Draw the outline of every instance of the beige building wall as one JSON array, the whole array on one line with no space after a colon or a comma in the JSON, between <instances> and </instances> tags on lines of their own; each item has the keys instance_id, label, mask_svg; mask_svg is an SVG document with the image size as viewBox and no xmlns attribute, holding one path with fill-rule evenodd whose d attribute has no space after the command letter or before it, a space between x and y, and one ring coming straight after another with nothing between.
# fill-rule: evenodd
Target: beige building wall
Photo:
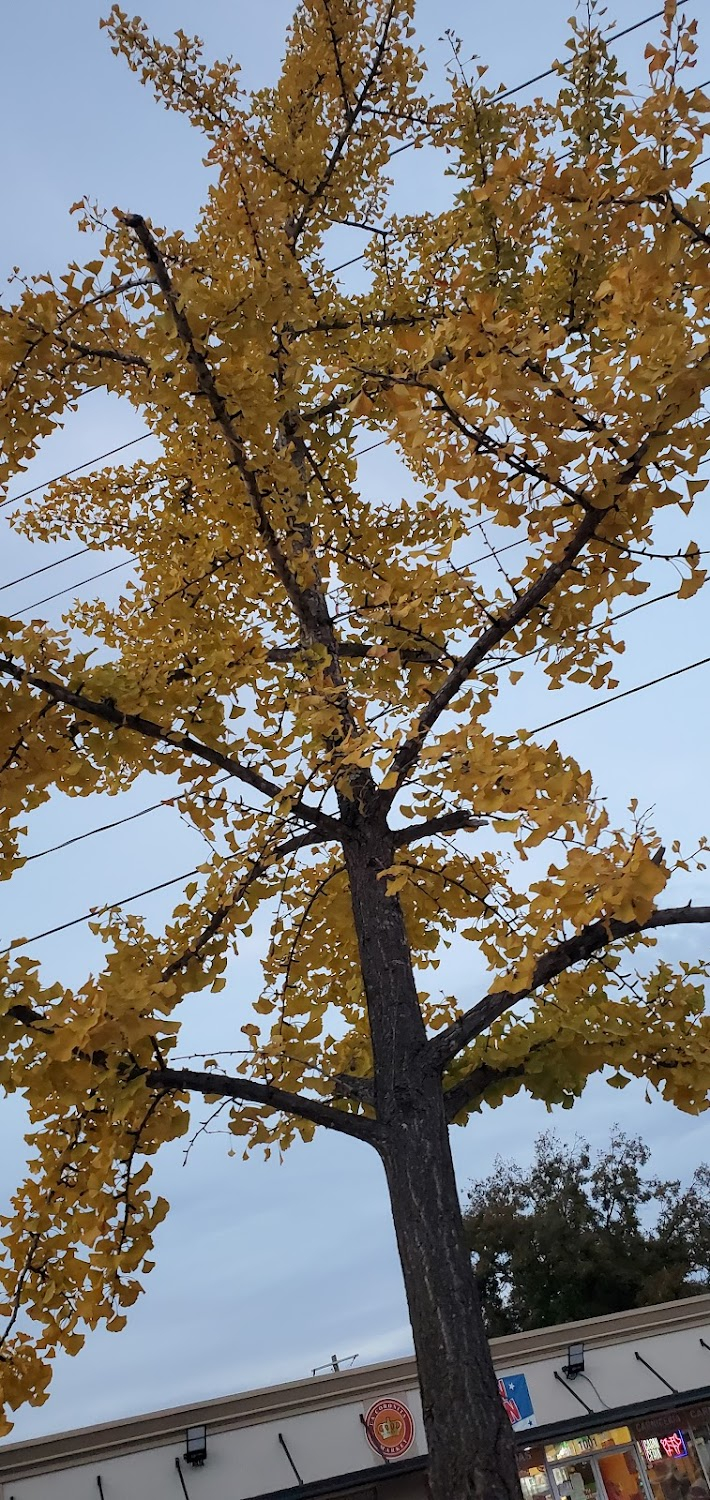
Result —
<instances>
[{"instance_id":1,"label":"beige building wall","mask_svg":"<svg viewBox=\"0 0 710 1500\"><path fill-rule=\"evenodd\" d=\"M0 1500L97 1500L99 1476L104 1500L185 1500L175 1460L180 1458L190 1500L249 1500L296 1486L296 1478L279 1437L283 1438L305 1485L363 1471L366 1489L349 1491L376 1500L384 1464L368 1445L362 1419L374 1399L393 1395L410 1407L417 1430L407 1460L426 1453L414 1359L408 1358L302 1381L17 1444L0 1443ZM491 1341L498 1375L525 1374L532 1400L536 1427L578 1419L580 1432L587 1419L576 1394L596 1412L658 1399L672 1386L680 1393L710 1386L710 1317L710 1294L678 1302ZM186 1426L206 1423L208 1454L204 1467L192 1469L183 1463ZM420 1500L425 1488L418 1473L382 1487L382 1500ZM580 1340L585 1345L585 1374L573 1382L560 1381L569 1343Z\"/></svg>"}]
</instances>

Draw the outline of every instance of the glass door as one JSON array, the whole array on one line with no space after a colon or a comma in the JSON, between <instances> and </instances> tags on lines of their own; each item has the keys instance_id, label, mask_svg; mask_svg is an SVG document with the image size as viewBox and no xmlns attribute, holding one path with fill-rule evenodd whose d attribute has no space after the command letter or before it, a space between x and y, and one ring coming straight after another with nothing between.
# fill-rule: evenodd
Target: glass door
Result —
<instances>
[{"instance_id":1,"label":"glass door","mask_svg":"<svg viewBox=\"0 0 710 1500\"><path fill-rule=\"evenodd\" d=\"M583 1457L575 1457L553 1465L552 1474L557 1500L652 1500L647 1488L633 1449L629 1447L622 1450Z\"/></svg>"},{"instance_id":2,"label":"glass door","mask_svg":"<svg viewBox=\"0 0 710 1500\"><path fill-rule=\"evenodd\" d=\"M556 1464L551 1471L558 1500L607 1500L598 1471L592 1458L578 1458L574 1457L561 1464Z\"/></svg>"},{"instance_id":3,"label":"glass door","mask_svg":"<svg viewBox=\"0 0 710 1500\"><path fill-rule=\"evenodd\" d=\"M611 1453L600 1453L596 1459L607 1500L651 1500L635 1453L632 1447Z\"/></svg>"}]
</instances>

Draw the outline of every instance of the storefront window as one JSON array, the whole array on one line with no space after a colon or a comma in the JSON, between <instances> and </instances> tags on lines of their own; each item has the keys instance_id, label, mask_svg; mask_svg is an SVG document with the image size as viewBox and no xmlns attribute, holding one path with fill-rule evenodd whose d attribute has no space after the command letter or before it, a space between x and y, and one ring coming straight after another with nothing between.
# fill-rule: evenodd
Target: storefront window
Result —
<instances>
[{"instance_id":1,"label":"storefront window","mask_svg":"<svg viewBox=\"0 0 710 1500\"><path fill-rule=\"evenodd\" d=\"M563 1465L556 1465L552 1471L558 1495L561 1500L604 1500L598 1481L598 1475L591 1460L574 1459Z\"/></svg>"},{"instance_id":2,"label":"storefront window","mask_svg":"<svg viewBox=\"0 0 710 1500\"><path fill-rule=\"evenodd\" d=\"M678 1427L671 1431L661 1430L638 1438L654 1500L710 1500L710 1492L692 1435L689 1430Z\"/></svg>"},{"instance_id":3,"label":"storefront window","mask_svg":"<svg viewBox=\"0 0 710 1500\"><path fill-rule=\"evenodd\" d=\"M697 1426L693 1421L692 1435L699 1461L703 1471L706 1482L710 1484L710 1425Z\"/></svg>"},{"instance_id":4,"label":"storefront window","mask_svg":"<svg viewBox=\"0 0 710 1500\"><path fill-rule=\"evenodd\" d=\"M596 1453L605 1449L631 1445L631 1433L628 1427L621 1427L563 1440L556 1444L547 1445L545 1450L548 1461L553 1463L573 1457Z\"/></svg>"},{"instance_id":5,"label":"storefront window","mask_svg":"<svg viewBox=\"0 0 710 1500\"><path fill-rule=\"evenodd\" d=\"M642 1484L636 1459L632 1449L628 1448L618 1453L599 1455L598 1465L608 1500L645 1500Z\"/></svg>"},{"instance_id":6,"label":"storefront window","mask_svg":"<svg viewBox=\"0 0 710 1500\"><path fill-rule=\"evenodd\" d=\"M526 1500L553 1500L551 1487L545 1464L545 1453L542 1447L525 1449L519 1456L518 1462L522 1494Z\"/></svg>"}]
</instances>

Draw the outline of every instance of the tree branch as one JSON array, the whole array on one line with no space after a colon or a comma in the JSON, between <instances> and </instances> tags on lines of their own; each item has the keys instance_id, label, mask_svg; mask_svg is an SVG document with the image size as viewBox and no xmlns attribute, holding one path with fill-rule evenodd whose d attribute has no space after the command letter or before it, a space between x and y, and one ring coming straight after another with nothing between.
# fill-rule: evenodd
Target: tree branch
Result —
<instances>
[{"instance_id":1,"label":"tree branch","mask_svg":"<svg viewBox=\"0 0 710 1500\"><path fill-rule=\"evenodd\" d=\"M618 472L614 482L606 485L612 497L609 505L592 504L591 497L577 496L579 502L587 505L581 522L572 533L561 556L547 567L533 584L480 636L467 653L460 657L439 690L434 694L421 714L412 734L400 747L394 758L393 768L397 775L396 785L385 795L389 804L417 759L429 732L473 671L502 640L506 635L540 606L563 578L589 541L595 536L602 522L613 508L618 492L626 489L638 476L647 458L652 439L659 435L660 429L645 437L631 457Z\"/></svg>"},{"instance_id":2,"label":"tree branch","mask_svg":"<svg viewBox=\"0 0 710 1500\"><path fill-rule=\"evenodd\" d=\"M254 515L258 532L265 546L275 574L283 586L301 624L310 630L312 622L306 596L284 554L280 542L267 514L263 498L255 476L249 464L243 443L235 429L225 398L220 391L207 360L197 344L185 311L181 306L159 247L145 219L139 214L123 214L123 222L135 233L170 311L177 334L196 377L199 391L210 405L215 421L225 440L231 460L243 483Z\"/></svg>"},{"instance_id":3,"label":"tree branch","mask_svg":"<svg viewBox=\"0 0 710 1500\"><path fill-rule=\"evenodd\" d=\"M198 938L164 968L160 979L165 982L183 970L193 961L199 958L203 950L220 929L223 923L243 898L252 884L268 871L271 866L291 854L312 846L320 840L310 832L289 839L273 848L270 852L262 852L252 864L248 872L237 884L236 889L229 900L225 900L213 911Z\"/></svg>"},{"instance_id":4,"label":"tree branch","mask_svg":"<svg viewBox=\"0 0 710 1500\"><path fill-rule=\"evenodd\" d=\"M36 689L55 701L118 728L133 731L152 741L164 744L220 768L269 799L281 798L283 789L259 773L226 753L208 746L185 732L166 728L140 715L123 712L111 699L93 700L82 693L73 690L56 679L41 676L2 656L0 660L0 673ZM320 830L326 838L340 837L340 825L338 820L299 800L290 807L291 816Z\"/></svg>"},{"instance_id":5,"label":"tree branch","mask_svg":"<svg viewBox=\"0 0 710 1500\"><path fill-rule=\"evenodd\" d=\"M710 233L692 220L687 215L683 213L669 193L657 195L656 201L665 203L670 208L673 221L681 224L690 232L694 242L710 246Z\"/></svg>"},{"instance_id":6,"label":"tree branch","mask_svg":"<svg viewBox=\"0 0 710 1500\"><path fill-rule=\"evenodd\" d=\"M479 817L469 811L463 810L444 814L421 823L412 824L403 829L394 830L393 838L395 847L406 846L415 841L426 838L458 831L472 831L488 824L489 820L483 817Z\"/></svg>"},{"instance_id":7,"label":"tree branch","mask_svg":"<svg viewBox=\"0 0 710 1500\"><path fill-rule=\"evenodd\" d=\"M444 1093L444 1103L447 1120L450 1124L463 1109L480 1101L486 1090L493 1084L524 1076L527 1064L523 1062L496 1070L488 1064L480 1064L465 1078Z\"/></svg>"},{"instance_id":8,"label":"tree branch","mask_svg":"<svg viewBox=\"0 0 710 1500\"><path fill-rule=\"evenodd\" d=\"M290 238L293 246L300 236L315 203L322 197L332 178L344 150L366 103L368 95L380 69L384 57L395 12L395 0L390 0L384 20L381 34L371 66L356 97L346 112L345 125L340 132L319 180L314 188L309 191L308 200L292 225Z\"/></svg>"},{"instance_id":9,"label":"tree branch","mask_svg":"<svg viewBox=\"0 0 710 1500\"><path fill-rule=\"evenodd\" d=\"M531 587L514 602L508 610L490 625L469 650L457 662L442 685L432 697L420 715L413 733L400 747L394 758L393 768L397 775L396 785L386 795L390 803L417 759L428 734L473 671L510 631L538 607L556 586L596 531L607 511L590 509L572 534L560 558L549 565Z\"/></svg>"},{"instance_id":10,"label":"tree branch","mask_svg":"<svg viewBox=\"0 0 710 1500\"><path fill-rule=\"evenodd\" d=\"M360 1077L350 1074L344 1073L333 1076L334 1090L336 1097L355 1099L373 1109L375 1108L374 1080L370 1077Z\"/></svg>"},{"instance_id":11,"label":"tree branch","mask_svg":"<svg viewBox=\"0 0 710 1500\"><path fill-rule=\"evenodd\" d=\"M60 341L69 351L89 360L96 360L100 363L105 361L118 363L127 368L138 368L149 374L153 373L150 364L140 355L136 353L132 354L109 347L97 347L88 345L70 337L61 337Z\"/></svg>"},{"instance_id":12,"label":"tree branch","mask_svg":"<svg viewBox=\"0 0 710 1500\"><path fill-rule=\"evenodd\" d=\"M443 650L437 654L433 648L420 650L393 645L389 648L392 656L398 655L403 663L435 666L442 664ZM354 642L337 643L337 654L339 659L370 660L374 663L381 661L383 657L372 654L377 650L378 643ZM288 663L303 654L303 646L283 646L270 648L266 658L269 663Z\"/></svg>"},{"instance_id":13,"label":"tree branch","mask_svg":"<svg viewBox=\"0 0 710 1500\"><path fill-rule=\"evenodd\" d=\"M207 1096L220 1096L278 1111L351 1136L377 1147L378 1129L375 1121L335 1109L328 1105L304 1096L291 1093L269 1084L217 1074L210 1071L202 1072L166 1068L146 1074L148 1084L160 1092L177 1091L195 1091Z\"/></svg>"},{"instance_id":14,"label":"tree branch","mask_svg":"<svg viewBox=\"0 0 710 1500\"><path fill-rule=\"evenodd\" d=\"M490 993L430 1042L430 1055L437 1069L444 1070L461 1050L486 1030L510 1008L524 1000L563 972L577 964L588 960L613 942L642 933L680 925L710 925L710 906L696 907L689 906L660 909L653 912L646 922L622 922L612 918L591 923L538 958L530 983L518 989L502 989Z\"/></svg>"}]
</instances>

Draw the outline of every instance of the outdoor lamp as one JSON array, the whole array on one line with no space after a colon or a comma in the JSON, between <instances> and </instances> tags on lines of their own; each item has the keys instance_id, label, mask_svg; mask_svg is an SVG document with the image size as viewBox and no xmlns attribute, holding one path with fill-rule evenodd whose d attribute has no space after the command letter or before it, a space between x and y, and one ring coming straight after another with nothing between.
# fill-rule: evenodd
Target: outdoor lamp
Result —
<instances>
[{"instance_id":1,"label":"outdoor lamp","mask_svg":"<svg viewBox=\"0 0 710 1500\"><path fill-rule=\"evenodd\" d=\"M581 1341L568 1345L567 1356L567 1364L563 1367L565 1375L569 1378L574 1378L584 1372L585 1361L584 1358L584 1343Z\"/></svg>"},{"instance_id":2,"label":"outdoor lamp","mask_svg":"<svg viewBox=\"0 0 710 1500\"><path fill-rule=\"evenodd\" d=\"M185 1436L186 1442L185 1461L192 1466L201 1466L206 1460L206 1425L187 1427Z\"/></svg>"}]
</instances>

